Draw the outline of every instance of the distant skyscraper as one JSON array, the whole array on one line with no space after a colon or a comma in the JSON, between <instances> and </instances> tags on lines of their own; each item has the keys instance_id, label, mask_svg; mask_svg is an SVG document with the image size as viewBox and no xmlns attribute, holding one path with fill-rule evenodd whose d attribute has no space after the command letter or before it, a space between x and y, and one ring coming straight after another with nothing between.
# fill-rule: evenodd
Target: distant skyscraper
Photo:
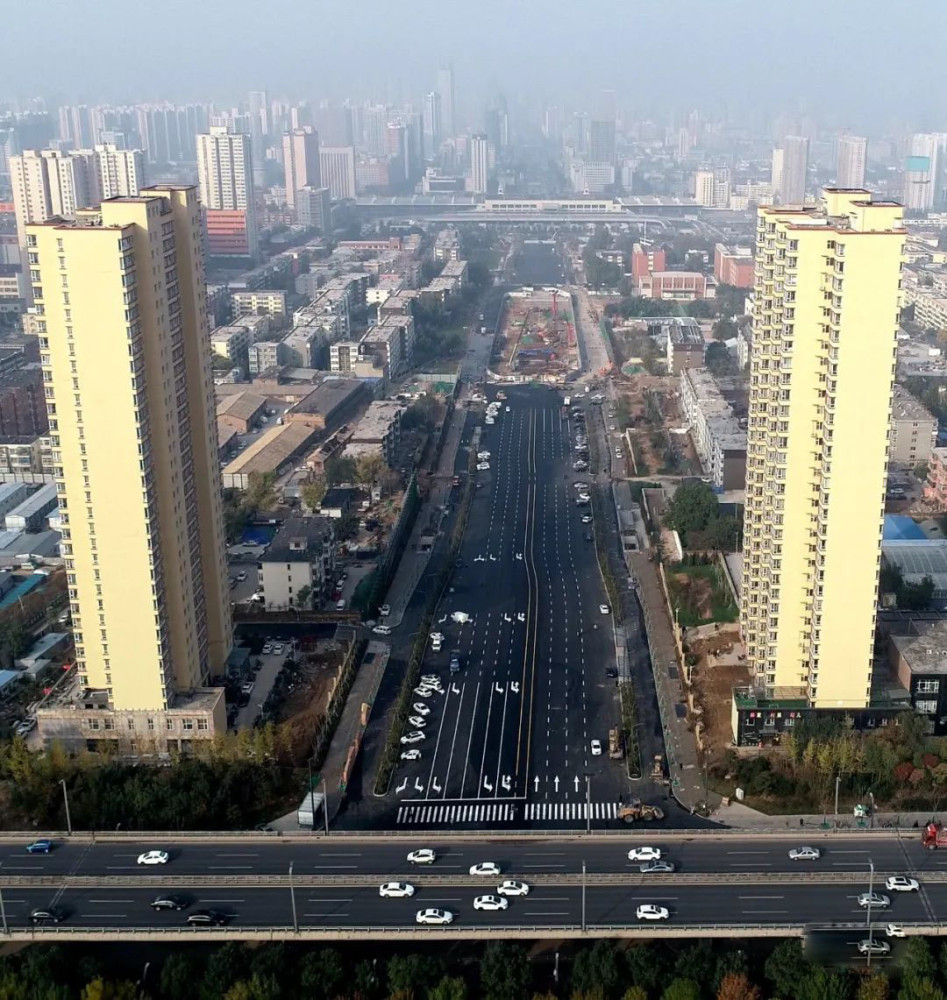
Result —
<instances>
[{"instance_id":1,"label":"distant skyscraper","mask_svg":"<svg viewBox=\"0 0 947 1000\"><path fill-rule=\"evenodd\" d=\"M144 158L141 150L119 149L113 145L106 144L95 147L98 171L100 196L102 200L116 197L136 196L145 184Z\"/></svg>"},{"instance_id":2,"label":"distant skyscraper","mask_svg":"<svg viewBox=\"0 0 947 1000\"><path fill-rule=\"evenodd\" d=\"M226 728L223 690L205 688L212 677L222 675L231 644L230 596L227 590L224 534L197 192L193 187L143 189L138 198L103 202L99 218L70 223L54 220L28 226L35 300L42 309L41 353L55 460L78 678L87 694L79 701L38 712L41 736L83 746L89 740L159 742L184 751L192 739L207 739Z\"/></svg>"},{"instance_id":3,"label":"distant skyscraper","mask_svg":"<svg viewBox=\"0 0 947 1000\"><path fill-rule=\"evenodd\" d=\"M591 119L589 127L589 160L594 163L615 163L616 154L615 120Z\"/></svg>"},{"instance_id":4,"label":"distant skyscraper","mask_svg":"<svg viewBox=\"0 0 947 1000\"><path fill-rule=\"evenodd\" d=\"M353 147L337 147L321 146L320 151L320 163L322 183L329 188L333 200L352 199L356 198L356 175L355 152Z\"/></svg>"},{"instance_id":5,"label":"distant skyscraper","mask_svg":"<svg viewBox=\"0 0 947 1000\"><path fill-rule=\"evenodd\" d=\"M436 156L443 137L443 129L440 94L436 91L426 94L424 108L424 130L426 138L426 145L432 156Z\"/></svg>"},{"instance_id":6,"label":"distant skyscraper","mask_svg":"<svg viewBox=\"0 0 947 1000\"><path fill-rule=\"evenodd\" d=\"M548 139L555 141L561 139L561 128L562 130L560 109L556 106L550 106L544 109L542 129L544 136Z\"/></svg>"},{"instance_id":7,"label":"distant skyscraper","mask_svg":"<svg viewBox=\"0 0 947 1000\"><path fill-rule=\"evenodd\" d=\"M258 250L258 236L252 178L251 139L249 135L230 133L225 126L212 126L208 134L197 135L198 173L201 201L205 211L209 252L213 254L257 257Z\"/></svg>"},{"instance_id":8,"label":"distant skyscraper","mask_svg":"<svg viewBox=\"0 0 947 1000\"><path fill-rule=\"evenodd\" d=\"M759 210L746 462L746 496L741 624L756 692L769 698L802 698L814 708L855 709L869 704L891 407L900 299L901 260L905 237L900 206L885 201L872 206L869 192L828 189L821 209L764 207Z\"/></svg>"},{"instance_id":9,"label":"distant skyscraper","mask_svg":"<svg viewBox=\"0 0 947 1000\"><path fill-rule=\"evenodd\" d=\"M698 170L695 175L695 199L701 206L715 208L728 208L730 196L730 172L727 167L722 168Z\"/></svg>"},{"instance_id":10,"label":"distant skyscraper","mask_svg":"<svg viewBox=\"0 0 947 1000\"><path fill-rule=\"evenodd\" d=\"M283 156L286 202L289 207L295 207L295 192L304 187L321 188L321 178L319 144L319 135L310 127L283 134Z\"/></svg>"},{"instance_id":11,"label":"distant skyscraper","mask_svg":"<svg viewBox=\"0 0 947 1000\"><path fill-rule=\"evenodd\" d=\"M437 74L436 92L440 95L441 112L443 127L443 137L452 139L456 133L454 76L452 67L448 65L440 68Z\"/></svg>"},{"instance_id":12,"label":"distant skyscraper","mask_svg":"<svg viewBox=\"0 0 947 1000\"><path fill-rule=\"evenodd\" d=\"M363 125L364 129L363 144L365 151L374 156L384 156L387 152L387 126L391 116L390 109L385 105L365 105L363 112Z\"/></svg>"},{"instance_id":13,"label":"distant skyscraper","mask_svg":"<svg viewBox=\"0 0 947 1000\"><path fill-rule=\"evenodd\" d=\"M859 188L864 187L867 156L867 146L868 140L864 137L843 134L838 137L837 156L836 186L840 188Z\"/></svg>"},{"instance_id":14,"label":"distant skyscraper","mask_svg":"<svg viewBox=\"0 0 947 1000\"><path fill-rule=\"evenodd\" d=\"M471 169L472 189L475 194L486 194L488 190L489 164L489 143L486 135L481 133L471 136Z\"/></svg>"},{"instance_id":15,"label":"distant skyscraper","mask_svg":"<svg viewBox=\"0 0 947 1000\"><path fill-rule=\"evenodd\" d=\"M910 155L905 163L903 200L906 208L913 211L928 211L942 207L944 203L944 185L947 172L947 133L921 133L913 135Z\"/></svg>"},{"instance_id":16,"label":"distant skyscraper","mask_svg":"<svg viewBox=\"0 0 947 1000\"><path fill-rule=\"evenodd\" d=\"M774 193L781 205L801 205L805 202L809 149L809 138L800 136L785 136L781 148L774 150L772 178Z\"/></svg>"},{"instance_id":17,"label":"distant skyscraper","mask_svg":"<svg viewBox=\"0 0 947 1000\"><path fill-rule=\"evenodd\" d=\"M297 191L296 206L296 220L299 225L315 229L322 233L327 233L331 231L331 196L328 188L303 187Z\"/></svg>"},{"instance_id":18,"label":"distant skyscraper","mask_svg":"<svg viewBox=\"0 0 947 1000\"><path fill-rule=\"evenodd\" d=\"M389 122L386 129L386 153L391 159L391 164L389 170L389 181L394 187L408 178L411 170L411 151L409 147L407 126L400 122Z\"/></svg>"},{"instance_id":19,"label":"distant skyscraper","mask_svg":"<svg viewBox=\"0 0 947 1000\"><path fill-rule=\"evenodd\" d=\"M255 185L263 188L265 180L265 165L267 138L269 134L268 117L269 117L267 91L249 91L248 102L250 121L251 151L253 160L254 180Z\"/></svg>"}]
</instances>

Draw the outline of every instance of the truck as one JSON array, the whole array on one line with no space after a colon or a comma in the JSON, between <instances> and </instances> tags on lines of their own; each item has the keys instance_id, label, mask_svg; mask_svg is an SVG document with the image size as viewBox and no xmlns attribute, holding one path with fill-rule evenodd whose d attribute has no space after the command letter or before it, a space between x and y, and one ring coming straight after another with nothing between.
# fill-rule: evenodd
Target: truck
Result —
<instances>
[{"instance_id":1,"label":"truck","mask_svg":"<svg viewBox=\"0 0 947 1000\"><path fill-rule=\"evenodd\" d=\"M619 808L618 817L623 823L630 824L637 821L649 822L664 819L664 812L660 807L643 803L638 798L632 798L628 804Z\"/></svg>"},{"instance_id":2,"label":"truck","mask_svg":"<svg viewBox=\"0 0 947 1000\"><path fill-rule=\"evenodd\" d=\"M651 777L653 781L660 783L666 781L665 777L664 758L662 754L656 754L653 758L652 762Z\"/></svg>"},{"instance_id":3,"label":"truck","mask_svg":"<svg viewBox=\"0 0 947 1000\"><path fill-rule=\"evenodd\" d=\"M563 404L565 407L569 407L571 403L571 397L567 395L568 396L565 396L563 400Z\"/></svg>"},{"instance_id":4,"label":"truck","mask_svg":"<svg viewBox=\"0 0 947 1000\"><path fill-rule=\"evenodd\" d=\"M324 794L320 792L310 791L297 809L297 822L300 827L314 828L316 819L319 815L320 810L324 807Z\"/></svg>"},{"instance_id":5,"label":"truck","mask_svg":"<svg viewBox=\"0 0 947 1000\"><path fill-rule=\"evenodd\" d=\"M933 850L943 848L947 848L947 831L940 822L933 821L928 823L922 832L922 846L929 850Z\"/></svg>"},{"instance_id":6,"label":"truck","mask_svg":"<svg viewBox=\"0 0 947 1000\"><path fill-rule=\"evenodd\" d=\"M608 740L609 749L608 754L610 759L621 759L623 755L622 745L618 728L609 729Z\"/></svg>"}]
</instances>

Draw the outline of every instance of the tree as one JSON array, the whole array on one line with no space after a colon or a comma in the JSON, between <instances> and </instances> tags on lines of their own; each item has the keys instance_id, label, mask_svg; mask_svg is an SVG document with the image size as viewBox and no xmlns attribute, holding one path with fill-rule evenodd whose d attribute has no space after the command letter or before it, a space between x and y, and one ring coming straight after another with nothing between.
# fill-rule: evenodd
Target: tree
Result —
<instances>
[{"instance_id":1,"label":"tree","mask_svg":"<svg viewBox=\"0 0 947 1000\"><path fill-rule=\"evenodd\" d=\"M299 590L295 596L295 605L300 608L308 609L311 605L312 593L312 589L310 585L305 585L299 589Z\"/></svg>"},{"instance_id":2,"label":"tree","mask_svg":"<svg viewBox=\"0 0 947 1000\"><path fill-rule=\"evenodd\" d=\"M787 939L780 942L772 951L766 960L764 967L764 975L773 985L775 995L785 998L794 996L799 980L807 976L810 966L804 955L800 942L795 939Z\"/></svg>"},{"instance_id":3,"label":"tree","mask_svg":"<svg viewBox=\"0 0 947 1000\"><path fill-rule=\"evenodd\" d=\"M453 977L445 976L427 993L427 1000L467 1000L468 992L465 980L461 977Z\"/></svg>"},{"instance_id":4,"label":"tree","mask_svg":"<svg viewBox=\"0 0 947 1000\"><path fill-rule=\"evenodd\" d=\"M915 465L913 470L915 477L923 482L927 481L929 470L929 462L923 461Z\"/></svg>"},{"instance_id":5,"label":"tree","mask_svg":"<svg viewBox=\"0 0 947 1000\"><path fill-rule=\"evenodd\" d=\"M662 954L647 944L640 944L629 947L625 954L625 960L630 978L633 984L650 991L656 988L668 975L667 964Z\"/></svg>"},{"instance_id":6,"label":"tree","mask_svg":"<svg viewBox=\"0 0 947 1000\"><path fill-rule=\"evenodd\" d=\"M760 991L758 987L750 983L746 973L728 973L721 981L717 993L717 1000L760 1000Z\"/></svg>"},{"instance_id":7,"label":"tree","mask_svg":"<svg viewBox=\"0 0 947 1000\"><path fill-rule=\"evenodd\" d=\"M664 517L665 526L680 533L683 544L687 544L688 535L692 532L704 532L718 516L718 500L711 487L702 481L698 480L681 485L666 506Z\"/></svg>"},{"instance_id":8,"label":"tree","mask_svg":"<svg viewBox=\"0 0 947 1000\"><path fill-rule=\"evenodd\" d=\"M201 994L204 1000L218 1000L238 981L246 978L249 972L249 956L246 948L239 942L228 942L213 952L210 956L201 986Z\"/></svg>"},{"instance_id":9,"label":"tree","mask_svg":"<svg viewBox=\"0 0 947 1000\"><path fill-rule=\"evenodd\" d=\"M714 965L712 952L707 942L701 941L700 943L693 945L681 952L674 966L674 976L679 979L688 980L698 983L708 983L711 979Z\"/></svg>"},{"instance_id":10,"label":"tree","mask_svg":"<svg viewBox=\"0 0 947 1000\"><path fill-rule=\"evenodd\" d=\"M110 981L97 977L88 983L81 992L81 1000L137 1000L138 992L136 985L128 981Z\"/></svg>"},{"instance_id":11,"label":"tree","mask_svg":"<svg viewBox=\"0 0 947 1000\"><path fill-rule=\"evenodd\" d=\"M927 939L920 937L912 937L907 943L902 962L902 970L904 978L918 980L924 979L937 980L937 963Z\"/></svg>"},{"instance_id":12,"label":"tree","mask_svg":"<svg viewBox=\"0 0 947 1000\"><path fill-rule=\"evenodd\" d=\"M716 341L708 345L704 357L704 366L716 377L723 377L737 374L737 368L736 363L729 349L722 342Z\"/></svg>"},{"instance_id":13,"label":"tree","mask_svg":"<svg viewBox=\"0 0 947 1000\"><path fill-rule=\"evenodd\" d=\"M354 459L340 456L334 456L326 460L324 465L325 481L330 486L354 483L356 478L356 464Z\"/></svg>"},{"instance_id":14,"label":"tree","mask_svg":"<svg viewBox=\"0 0 947 1000\"><path fill-rule=\"evenodd\" d=\"M738 332L738 328L735 321L726 317L722 317L714 322L712 329L713 337L718 341L725 341L735 338Z\"/></svg>"},{"instance_id":15,"label":"tree","mask_svg":"<svg viewBox=\"0 0 947 1000\"><path fill-rule=\"evenodd\" d=\"M304 484L301 488L300 495L304 505L311 512L315 512L319 508L327 490L327 485L324 478L319 478Z\"/></svg>"},{"instance_id":16,"label":"tree","mask_svg":"<svg viewBox=\"0 0 947 1000\"><path fill-rule=\"evenodd\" d=\"M442 974L441 964L430 956L412 953L402 956L396 955L389 959L387 966L388 987L391 992L415 991L420 992L430 989Z\"/></svg>"},{"instance_id":17,"label":"tree","mask_svg":"<svg viewBox=\"0 0 947 1000\"><path fill-rule=\"evenodd\" d=\"M481 987L483 1000L519 1000L527 994L531 978L531 972L527 955L525 949L520 945L505 941L492 941L486 945L481 962Z\"/></svg>"},{"instance_id":18,"label":"tree","mask_svg":"<svg viewBox=\"0 0 947 1000\"><path fill-rule=\"evenodd\" d=\"M361 455L356 461L356 481L361 485L370 487L376 484L386 464L380 452Z\"/></svg>"},{"instance_id":19,"label":"tree","mask_svg":"<svg viewBox=\"0 0 947 1000\"><path fill-rule=\"evenodd\" d=\"M849 1000L852 992L850 973L846 970L831 971L819 966L814 967L810 965L807 972L800 977L800 972L797 968L795 985L791 992L799 1000Z\"/></svg>"},{"instance_id":20,"label":"tree","mask_svg":"<svg viewBox=\"0 0 947 1000\"><path fill-rule=\"evenodd\" d=\"M622 995L622 1000L648 1000L648 995L645 989L642 986L634 985L627 988Z\"/></svg>"},{"instance_id":21,"label":"tree","mask_svg":"<svg viewBox=\"0 0 947 1000\"><path fill-rule=\"evenodd\" d=\"M713 981L714 987L718 991L725 977L732 974L749 976L749 965L746 954L741 948L735 948L726 951L719 955L716 961Z\"/></svg>"},{"instance_id":22,"label":"tree","mask_svg":"<svg viewBox=\"0 0 947 1000\"><path fill-rule=\"evenodd\" d=\"M591 948L584 948L577 954L574 962L571 983L573 991L598 995L604 998L611 997L617 993L621 980L618 955L614 942L606 939L598 940Z\"/></svg>"},{"instance_id":23,"label":"tree","mask_svg":"<svg viewBox=\"0 0 947 1000\"><path fill-rule=\"evenodd\" d=\"M945 993L932 979L928 978L917 979L905 977L901 988L898 994L898 1000L945 1000Z\"/></svg>"},{"instance_id":24,"label":"tree","mask_svg":"<svg viewBox=\"0 0 947 1000\"><path fill-rule=\"evenodd\" d=\"M166 1000L190 1000L195 991L195 984L199 983L203 974L203 966L197 956L189 952L174 951L170 953L162 964L160 975L160 994Z\"/></svg>"},{"instance_id":25,"label":"tree","mask_svg":"<svg viewBox=\"0 0 947 1000\"><path fill-rule=\"evenodd\" d=\"M698 986L693 980L677 978L670 982L662 994L662 1000L700 1000L700 990Z\"/></svg>"},{"instance_id":26,"label":"tree","mask_svg":"<svg viewBox=\"0 0 947 1000\"><path fill-rule=\"evenodd\" d=\"M275 490L276 474L271 472L265 473L251 472L248 478L248 486L243 504L252 511L269 510L276 506L277 500Z\"/></svg>"},{"instance_id":27,"label":"tree","mask_svg":"<svg viewBox=\"0 0 947 1000\"><path fill-rule=\"evenodd\" d=\"M890 992L890 984L887 976L882 973L876 973L872 976L863 978L859 985L857 995L857 1000L888 1000Z\"/></svg>"}]
</instances>

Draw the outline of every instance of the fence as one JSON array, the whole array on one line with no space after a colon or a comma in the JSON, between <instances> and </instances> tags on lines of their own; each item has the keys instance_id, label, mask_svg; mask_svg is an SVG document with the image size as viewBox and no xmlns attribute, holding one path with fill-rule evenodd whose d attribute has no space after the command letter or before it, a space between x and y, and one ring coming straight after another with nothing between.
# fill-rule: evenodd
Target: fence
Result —
<instances>
[{"instance_id":1,"label":"fence","mask_svg":"<svg viewBox=\"0 0 947 1000\"><path fill-rule=\"evenodd\" d=\"M376 568L372 590L366 605L366 611L373 615L387 592L397 566L406 546L422 503L418 491L416 476L413 472L404 494L404 501L398 519L393 527L385 553Z\"/></svg>"},{"instance_id":2,"label":"fence","mask_svg":"<svg viewBox=\"0 0 947 1000\"><path fill-rule=\"evenodd\" d=\"M313 765L315 769L321 768L332 737L334 733L362 658L367 647L367 640L362 638L353 642L343 662L336 685L332 693L325 717L313 749Z\"/></svg>"}]
</instances>

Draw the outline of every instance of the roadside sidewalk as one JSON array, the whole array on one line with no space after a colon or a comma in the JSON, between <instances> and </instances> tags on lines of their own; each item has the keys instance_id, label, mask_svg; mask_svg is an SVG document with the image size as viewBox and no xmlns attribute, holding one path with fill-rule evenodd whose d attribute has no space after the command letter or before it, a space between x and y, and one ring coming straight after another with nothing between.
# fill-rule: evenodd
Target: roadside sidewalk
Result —
<instances>
[{"instance_id":1,"label":"roadside sidewalk","mask_svg":"<svg viewBox=\"0 0 947 1000\"><path fill-rule=\"evenodd\" d=\"M895 829L914 832L920 838L920 831L936 814L929 812L879 813L869 819L856 819L850 813L840 813L837 818L832 812L815 814L771 815L760 812L737 801L732 801L729 805L720 804L713 812L709 818L725 825L750 831L773 832L784 830L789 832L801 830L812 831L842 831L854 832L866 830Z\"/></svg>"}]
</instances>

